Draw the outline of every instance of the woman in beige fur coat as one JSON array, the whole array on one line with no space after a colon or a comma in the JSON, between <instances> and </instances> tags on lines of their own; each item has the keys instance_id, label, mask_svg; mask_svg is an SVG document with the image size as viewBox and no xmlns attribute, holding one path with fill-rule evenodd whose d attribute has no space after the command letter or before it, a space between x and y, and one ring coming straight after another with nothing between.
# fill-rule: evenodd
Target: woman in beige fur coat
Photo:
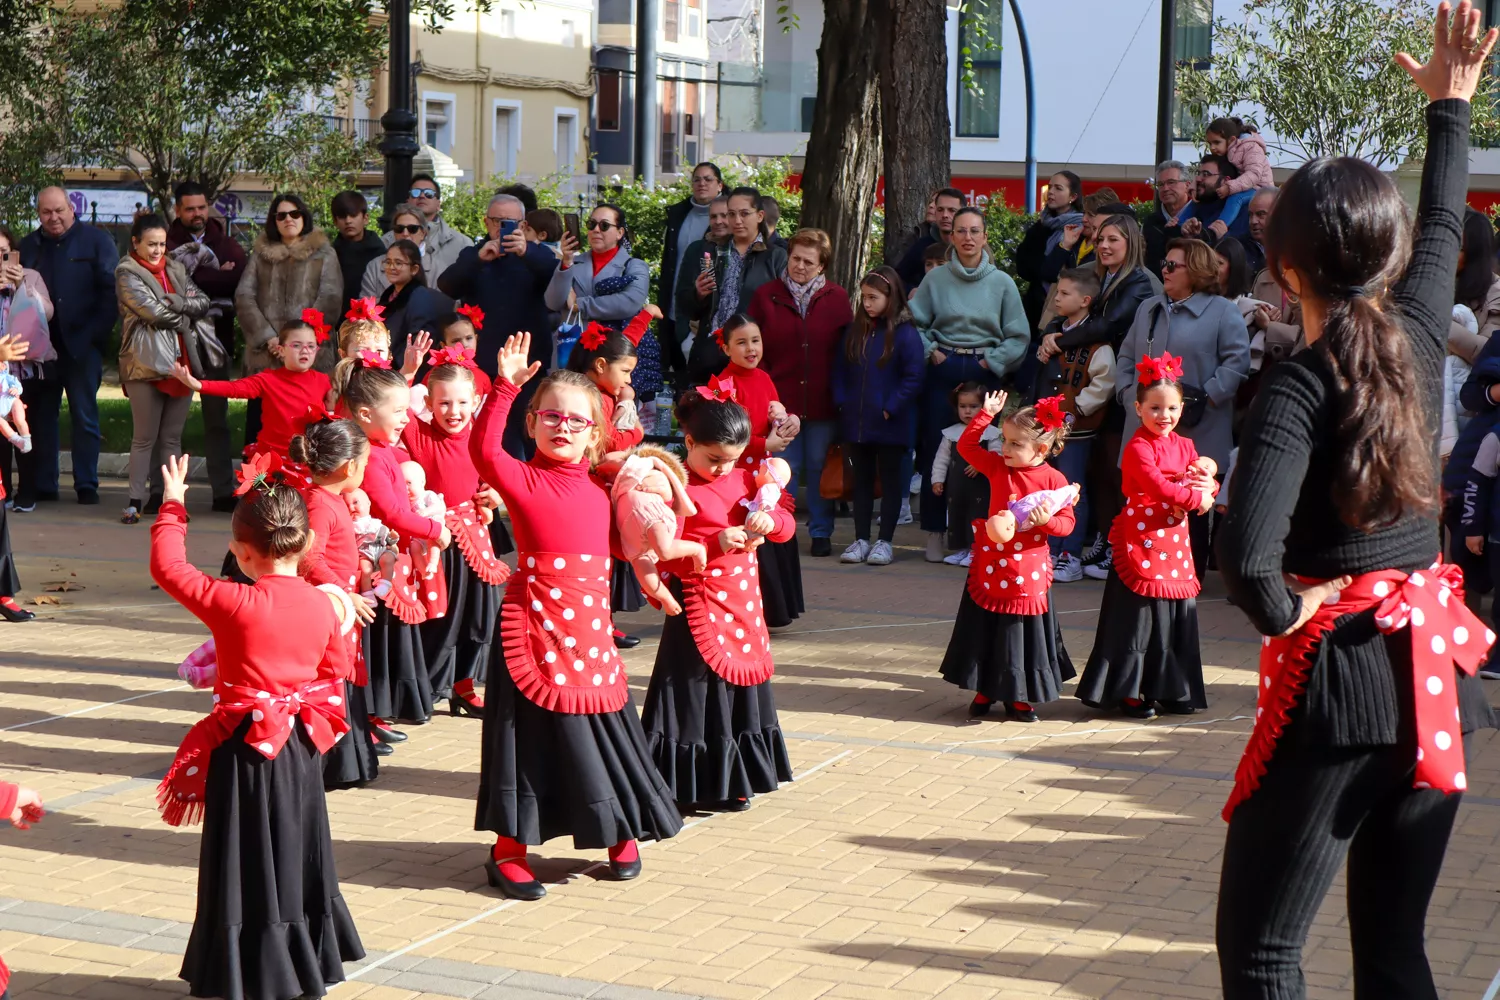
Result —
<instances>
[{"instance_id":1,"label":"woman in beige fur coat","mask_svg":"<svg viewBox=\"0 0 1500 1000\"><path fill-rule=\"evenodd\" d=\"M252 375L273 365L269 348L283 324L301 318L303 310L314 307L322 312L327 323L336 329L342 317L338 315L342 292L342 277L335 251L324 233L316 228L313 214L297 194L277 194L272 200L262 235L257 236L245 274L237 287L235 303L245 343L244 375ZM319 370L332 369L333 351L320 352L319 362L327 361Z\"/></svg>"}]
</instances>

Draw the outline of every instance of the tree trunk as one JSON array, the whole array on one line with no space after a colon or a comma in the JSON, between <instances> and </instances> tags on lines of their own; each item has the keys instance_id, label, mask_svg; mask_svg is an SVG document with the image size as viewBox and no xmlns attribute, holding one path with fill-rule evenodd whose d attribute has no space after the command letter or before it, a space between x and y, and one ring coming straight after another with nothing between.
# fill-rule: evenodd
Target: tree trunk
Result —
<instances>
[{"instance_id":1,"label":"tree trunk","mask_svg":"<svg viewBox=\"0 0 1500 1000\"><path fill-rule=\"evenodd\" d=\"M890 8L888 43L881 48L885 58L882 67L880 90L884 158L885 262L894 264L914 241L932 192L951 183L950 128L947 94L946 8L944 0L886 0Z\"/></svg>"},{"instance_id":2,"label":"tree trunk","mask_svg":"<svg viewBox=\"0 0 1500 1000\"><path fill-rule=\"evenodd\" d=\"M827 278L852 291L864 271L880 161L879 46L861 41L881 38L890 0L825 0L823 33L818 51L818 93L802 178L803 202L802 225L827 231L832 242L833 255Z\"/></svg>"}]
</instances>

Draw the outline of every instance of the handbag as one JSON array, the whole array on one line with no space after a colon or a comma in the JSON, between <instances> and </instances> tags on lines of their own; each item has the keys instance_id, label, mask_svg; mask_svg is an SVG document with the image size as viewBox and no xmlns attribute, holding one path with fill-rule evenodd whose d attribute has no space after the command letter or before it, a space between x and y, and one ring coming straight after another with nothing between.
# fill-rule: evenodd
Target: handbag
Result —
<instances>
[{"instance_id":1,"label":"handbag","mask_svg":"<svg viewBox=\"0 0 1500 1000\"><path fill-rule=\"evenodd\" d=\"M829 447L820 476L819 487L819 496L826 500L848 501L854 499L855 477L851 458L842 447L840 443L835 442ZM874 486L874 497L879 498L882 494L879 477L877 475Z\"/></svg>"},{"instance_id":2,"label":"handbag","mask_svg":"<svg viewBox=\"0 0 1500 1000\"><path fill-rule=\"evenodd\" d=\"M227 352L218 337L213 319L205 315L185 322L183 336L189 369L195 377L202 378L207 374L227 368L229 361Z\"/></svg>"},{"instance_id":3,"label":"handbag","mask_svg":"<svg viewBox=\"0 0 1500 1000\"><path fill-rule=\"evenodd\" d=\"M1184 382L1179 382L1179 388L1183 398L1182 414L1177 427L1181 430L1189 430L1197 426L1204 416L1209 402L1206 392L1200 387ZM1159 303L1153 308L1147 334L1146 356L1155 356L1154 343L1154 333L1158 316L1165 316L1167 325L1165 341L1170 339L1170 315L1164 303ZM1169 350L1165 343L1162 351Z\"/></svg>"}]
</instances>

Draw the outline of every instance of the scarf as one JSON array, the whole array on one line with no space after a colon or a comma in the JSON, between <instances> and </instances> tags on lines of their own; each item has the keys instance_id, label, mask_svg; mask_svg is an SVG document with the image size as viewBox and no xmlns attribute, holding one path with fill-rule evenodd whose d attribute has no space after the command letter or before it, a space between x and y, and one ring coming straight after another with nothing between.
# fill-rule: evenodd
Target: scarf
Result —
<instances>
[{"instance_id":1,"label":"scarf","mask_svg":"<svg viewBox=\"0 0 1500 1000\"><path fill-rule=\"evenodd\" d=\"M722 328L727 322L740 308L739 300L742 286L744 270L750 254L766 247L761 237L757 235L756 239L743 254L738 252L732 240L725 245L726 259L723 277L719 285L719 302L714 314L713 328Z\"/></svg>"},{"instance_id":2,"label":"scarf","mask_svg":"<svg viewBox=\"0 0 1500 1000\"><path fill-rule=\"evenodd\" d=\"M168 256L164 255L157 264L153 265L132 251L131 256L134 260L152 274L167 294L173 294L175 291L166 273Z\"/></svg>"},{"instance_id":3,"label":"scarf","mask_svg":"<svg viewBox=\"0 0 1500 1000\"><path fill-rule=\"evenodd\" d=\"M800 285L791 278L788 272L784 271L782 277L792 295L800 316L805 318L811 301L826 283L826 277L821 273L808 282Z\"/></svg>"}]
</instances>

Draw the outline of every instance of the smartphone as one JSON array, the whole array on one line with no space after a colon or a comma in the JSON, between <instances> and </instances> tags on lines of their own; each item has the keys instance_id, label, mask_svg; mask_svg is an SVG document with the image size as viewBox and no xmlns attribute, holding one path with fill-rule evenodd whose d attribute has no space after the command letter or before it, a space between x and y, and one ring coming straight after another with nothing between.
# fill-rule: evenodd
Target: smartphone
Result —
<instances>
[{"instance_id":1,"label":"smartphone","mask_svg":"<svg viewBox=\"0 0 1500 1000\"><path fill-rule=\"evenodd\" d=\"M3 263L7 265L20 265L20 256L18 250L10 250L3 253Z\"/></svg>"},{"instance_id":2,"label":"smartphone","mask_svg":"<svg viewBox=\"0 0 1500 1000\"><path fill-rule=\"evenodd\" d=\"M578 213L574 212L564 214L564 220L565 230L567 234L571 235L575 242L582 246L582 240L580 228L580 217Z\"/></svg>"},{"instance_id":3,"label":"smartphone","mask_svg":"<svg viewBox=\"0 0 1500 1000\"><path fill-rule=\"evenodd\" d=\"M500 223L499 236L502 240L515 232L519 225L518 220L504 220Z\"/></svg>"}]
</instances>

